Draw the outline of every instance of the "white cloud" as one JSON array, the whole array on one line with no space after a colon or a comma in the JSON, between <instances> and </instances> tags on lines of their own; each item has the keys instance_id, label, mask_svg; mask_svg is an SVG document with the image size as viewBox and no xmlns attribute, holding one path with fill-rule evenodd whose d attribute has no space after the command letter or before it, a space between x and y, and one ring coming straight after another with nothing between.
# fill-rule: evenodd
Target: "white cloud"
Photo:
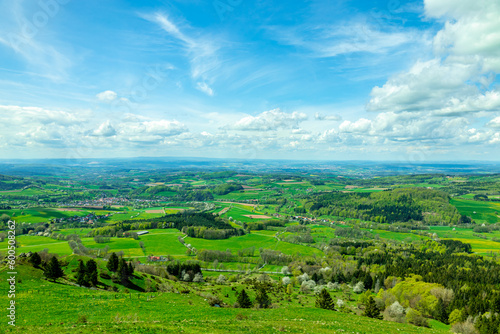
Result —
<instances>
[{"instance_id":1,"label":"white cloud","mask_svg":"<svg viewBox=\"0 0 500 334\"><path fill-rule=\"evenodd\" d=\"M500 128L500 116L498 117L497 117L493 119L489 122L487 123L487 127L488 126L492 128Z\"/></svg>"},{"instance_id":2,"label":"white cloud","mask_svg":"<svg viewBox=\"0 0 500 334\"><path fill-rule=\"evenodd\" d=\"M297 112L289 113L284 113L279 108L268 111L266 111L256 116L248 116L241 119L229 128L244 131L269 131L281 129L289 129L296 128L300 122L307 120L307 114Z\"/></svg>"},{"instance_id":3,"label":"white cloud","mask_svg":"<svg viewBox=\"0 0 500 334\"><path fill-rule=\"evenodd\" d=\"M4 118L3 122L6 125L14 123L17 125L21 126L29 124L42 124L46 125L53 124L67 125L80 123L83 118L77 114L59 110L52 110L35 107L26 107L7 105L0 105L0 119Z\"/></svg>"},{"instance_id":4,"label":"white cloud","mask_svg":"<svg viewBox=\"0 0 500 334\"><path fill-rule=\"evenodd\" d=\"M116 92L109 90L107 90L97 94L96 96L98 99L98 100L102 102L109 103L117 99L118 96Z\"/></svg>"},{"instance_id":5,"label":"white cloud","mask_svg":"<svg viewBox=\"0 0 500 334\"><path fill-rule=\"evenodd\" d=\"M471 114L484 111L500 111L500 92L491 87L495 73L500 72L500 20L500 3L496 0L485 0L481 1L471 0L456 1L446 0L425 0L426 16L446 20L444 26L435 36L433 40L435 59L417 62L406 72L392 76L382 87L373 87L367 109L374 111L426 111L443 116L452 116Z\"/></svg>"},{"instance_id":6,"label":"white cloud","mask_svg":"<svg viewBox=\"0 0 500 334\"><path fill-rule=\"evenodd\" d=\"M324 25L312 24L308 26L301 26L293 28L272 26L267 28L277 40L285 44L295 46L310 51L315 57L334 57L339 55L359 52L378 53L383 53L409 43L414 43L420 41L423 37L415 32L411 31L406 32L398 31L381 31L374 26L364 21L350 21L335 25Z\"/></svg>"},{"instance_id":7,"label":"white cloud","mask_svg":"<svg viewBox=\"0 0 500 334\"><path fill-rule=\"evenodd\" d=\"M207 83L203 82L198 82L197 85L197 89L201 91L210 96L213 96L214 94L213 90Z\"/></svg>"},{"instance_id":8,"label":"white cloud","mask_svg":"<svg viewBox=\"0 0 500 334\"><path fill-rule=\"evenodd\" d=\"M132 142L153 143L158 143L163 141L168 137L176 136L189 131L184 124L174 120L173 121L167 120L158 120L132 121L135 119L129 115L124 123L119 124L117 128L118 138L121 139ZM140 119L139 117L134 120Z\"/></svg>"},{"instance_id":9,"label":"white cloud","mask_svg":"<svg viewBox=\"0 0 500 334\"><path fill-rule=\"evenodd\" d=\"M199 31L188 34L181 30L194 31L191 27L185 26L184 29L179 28L167 15L160 13L156 13L152 15L141 15L144 19L157 24L179 42L182 49L190 60L191 66L191 77L196 80L201 78L205 81L211 81L216 74L216 70L220 67L217 53L220 47L217 44L215 36L211 36L201 35Z\"/></svg>"},{"instance_id":10,"label":"white cloud","mask_svg":"<svg viewBox=\"0 0 500 334\"><path fill-rule=\"evenodd\" d=\"M343 118L341 116L337 115L324 115L318 112L316 112L314 117L315 117L316 120L325 121L339 121Z\"/></svg>"},{"instance_id":11,"label":"white cloud","mask_svg":"<svg viewBox=\"0 0 500 334\"><path fill-rule=\"evenodd\" d=\"M110 137L116 135L116 131L114 127L110 124L109 120L100 125L93 133L94 135L99 136L106 137Z\"/></svg>"}]
</instances>

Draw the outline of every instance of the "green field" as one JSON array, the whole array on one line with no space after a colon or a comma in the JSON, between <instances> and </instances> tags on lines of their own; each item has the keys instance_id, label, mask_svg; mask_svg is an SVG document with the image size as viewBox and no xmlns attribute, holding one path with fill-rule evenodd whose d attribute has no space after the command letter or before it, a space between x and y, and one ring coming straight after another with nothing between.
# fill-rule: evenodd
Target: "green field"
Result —
<instances>
[{"instance_id":1,"label":"green field","mask_svg":"<svg viewBox=\"0 0 500 334\"><path fill-rule=\"evenodd\" d=\"M500 222L500 203L496 202L486 202L469 200L463 199L453 198L450 203L456 206L460 213L466 215L470 217L478 223L496 223Z\"/></svg>"},{"instance_id":2,"label":"green field","mask_svg":"<svg viewBox=\"0 0 500 334\"><path fill-rule=\"evenodd\" d=\"M481 255L487 255L491 252L495 253L500 252L500 243L488 240L472 235L475 234L472 229L459 228L455 228L444 226L434 226L430 228L430 233L436 233L440 238L447 239L453 239L461 241L465 243L471 244L473 251ZM481 234L491 239L493 237L500 238L500 231L496 231L492 233L485 233Z\"/></svg>"},{"instance_id":3,"label":"green field","mask_svg":"<svg viewBox=\"0 0 500 334\"><path fill-rule=\"evenodd\" d=\"M38 208L34 207L36 208L22 209L0 210L0 214L6 214L10 216L18 223L26 222L27 223L34 223L47 222L53 218L65 218L75 216L86 216L92 212L96 212L96 214L105 214L109 211L100 211L103 213L99 213L94 210L83 209L76 211L62 211L55 208Z\"/></svg>"}]
</instances>

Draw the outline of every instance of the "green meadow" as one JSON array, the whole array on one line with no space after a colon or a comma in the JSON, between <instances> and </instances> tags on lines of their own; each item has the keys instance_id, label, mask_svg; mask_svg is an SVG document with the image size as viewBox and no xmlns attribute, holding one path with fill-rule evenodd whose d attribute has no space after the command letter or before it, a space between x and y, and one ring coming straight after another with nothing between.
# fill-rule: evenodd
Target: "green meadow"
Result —
<instances>
[{"instance_id":1,"label":"green meadow","mask_svg":"<svg viewBox=\"0 0 500 334\"><path fill-rule=\"evenodd\" d=\"M450 202L452 205L456 206L459 212L470 217L478 223L495 223L500 222L500 202L488 202L476 201L464 199L453 198Z\"/></svg>"},{"instance_id":2,"label":"green meadow","mask_svg":"<svg viewBox=\"0 0 500 334\"><path fill-rule=\"evenodd\" d=\"M5 214L9 215L12 219L19 223L25 222L28 223L34 223L47 222L51 219L56 218L65 218L75 216L85 216L95 211L86 209L82 209L77 211L65 211L59 210L55 208L44 208L40 207L38 208L34 208L22 209L0 210L0 215Z\"/></svg>"},{"instance_id":3,"label":"green meadow","mask_svg":"<svg viewBox=\"0 0 500 334\"><path fill-rule=\"evenodd\" d=\"M339 333L373 333L375 328L379 333L449 333L449 327L436 322L432 323L433 329L417 327L409 324L402 324L363 317L354 314L325 310L314 307L314 296L306 295L292 298L288 301L279 300L273 297L274 309L247 309L224 307L211 307L206 301L205 294L216 294L227 304L231 305L236 299L236 292L245 286L238 283L231 283L224 286L213 287L202 284L183 284L166 280L161 280L176 290L182 290L186 293L165 292L143 293L110 292L99 290L92 290L67 284L66 280L54 283L42 279L41 270L22 265L18 267L18 277L23 280L16 285L16 327L8 326L5 320L0 326L0 331L7 333L93 333L97 332L110 333L170 333L174 332L197 333L274 333L278 332L295 333ZM150 275L136 273L133 282L140 287ZM77 257L68 257L69 265L75 268ZM8 302L7 295L1 294L0 303L5 306ZM6 271L1 269L0 276L3 281L6 277ZM250 298L255 299L255 293L248 288ZM66 271L66 277L73 275L69 267ZM100 262L99 266L102 271L104 266Z\"/></svg>"},{"instance_id":4,"label":"green meadow","mask_svg":"<svg viewBox=\"0 0 500 334\"><path fill-rule=\"evenodd\" d=\"M436 233L439 238L446 239L453 239L461 241L465 243L471 244L472 250L480 255L487 255L491 252L496 253L500 251L500 243L490 240L493 237L500 238L500 231L496 231L492 233L485 233L479 234L489 238L485 239L475 236L472 229L458 228L454 228L446 226L433 226L429 228L431 233Z\"/></svg>"}]
</instances>

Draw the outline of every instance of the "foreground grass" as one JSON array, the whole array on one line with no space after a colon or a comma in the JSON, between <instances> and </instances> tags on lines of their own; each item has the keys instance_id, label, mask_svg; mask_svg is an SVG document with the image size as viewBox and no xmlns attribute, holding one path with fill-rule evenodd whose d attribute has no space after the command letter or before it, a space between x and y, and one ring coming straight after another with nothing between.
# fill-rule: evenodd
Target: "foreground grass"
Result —
<instances>
[{"instance_id":1,"label":"foreground grass","mask_svg":"<svg viewBox=\"0 0 500 334\"><path fill-rule=\"evenodd\" d=\"M429 329L372 319L351 314L315 308L309 304L306 306L277 304L275 309L241 309L225 307L221 308L209 306L200 292L209 289L215 294L224 294L232 288L228 287L206 287L202 285L187 285L190 293L157 293L137 294L119 293L94 290L58 283L52 283L42 279L40 270L22 266L19 271L16 299L16 327L8 326L5 320L0 325L0 332L11 333L90 333L94 332L111 333L273 333L281 332L294 333L447 333L445 329ZM8 301L6 294L1 294L0 305L7 305ZM5 279L6 271L2 270L0 274L1 279Z\"/></svg>"}]
</instances>

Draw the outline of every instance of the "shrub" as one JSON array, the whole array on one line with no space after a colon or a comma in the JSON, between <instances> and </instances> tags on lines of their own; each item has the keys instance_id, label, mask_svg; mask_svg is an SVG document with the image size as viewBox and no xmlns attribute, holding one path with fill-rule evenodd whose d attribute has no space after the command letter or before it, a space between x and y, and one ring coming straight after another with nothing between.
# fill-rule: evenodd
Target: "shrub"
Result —
<instances>
[{"instance_id":1,"label":"shrub","mask_svg":"<svg viewBox=\"0 0 500 334\"><path fill-rule=\"evenodd\" d=\"M316 298L316 302L315 303L316 307L331 310L335 310L335 305L331 296L326 289L323 288Z\"/></svg>"},{"instance_id":2,"label":"shrub","mask_svg":"<svg viewBox=\"0 0 500 334\"><path fill-rule=\"evenodd\" d=\"M384 320L392 321L401 323L405 322L405 312L404 307L398 302L396 301L388 307L386 309L384 312Z\"/></svg>"},{"instance_id":3,"label":"shrub","mask_svg":"<svg viewBox=\"0 0 500 334\"><path fill-rule=\"evenodd\" d=\"M111 279L111 277L108 273L102 272L99 276L104 279Z\"/></svg>"},{"instance_id":4,"label":"shrub","mask_svg":"<svg viewBox=\"0 0 500 334\"><path fill-rule=\"evenodd\" d=\"M417 326L424 327L430 327L428 320L424 317L422 315L418 310L412 309L410 308L408 312L407 313L406 318L408 322Z\"/></svg>"}]
</instances>

